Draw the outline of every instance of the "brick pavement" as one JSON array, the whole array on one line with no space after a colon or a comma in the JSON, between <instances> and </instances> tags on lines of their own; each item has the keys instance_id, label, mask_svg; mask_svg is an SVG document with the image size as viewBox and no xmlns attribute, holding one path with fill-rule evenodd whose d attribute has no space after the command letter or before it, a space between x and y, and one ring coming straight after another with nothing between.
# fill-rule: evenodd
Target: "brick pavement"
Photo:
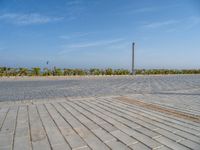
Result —
<instances>
[{"instance_id":1,"label":"brick pavement","mask_svg":"<svg viewBox=\"0 0 200 150\"><path fill-rule=\"evenodd\" d=\"M117 150L134 149L156 149L160 150L167 149L183 150L188 149L200 150L200 124L187 119L179 118L178 117L122 101L121 102L117 96L110 96L106 97L71 98L62 98L58 100L48 100L34 101L31 103L24 103L20 102L13 105L9 104L0 105L0 150L7 150L11 149L16 150L26 150L30 149L37 150L62 150L66 149L81 150L87 150L92 149L97 150L112 149Z\"/></svg>"},{"instance_id":2,"label":"brick pavement","mask_svg":"<svg viewBox=\"0 0 200 150\"><path fill-rule=\"evenodd\" d=\"M19 80L15 81L11 80L6 81L4 80L0 81L0 150L62 150L66 149L81 150L97 149L101 150L108 149L118 150L131 149L137 150L154 149L162 150L169 149L179 150L189 149L200 150L200 125L199 121L200 115L200 75L175 75L173 76L135 76L115 77L75 78L56 80ZM129 99L124 102L123 97Z\"/></svg>"},{"instance_id":3,"label":"brick pavement","mask_svg":"<svg viewBox=\"0 0 200 150\"><path fill-rule=\"evenodd\" d=\"M173 97L176 99L186 99L184 104L188 104L187 99L189 99L192 101L198 101L200 96L200 75L167 75L165 76L122 76L113 77L115 76L107 77L91 77L69 78L53 79L38 79L32 80L27 78L20 80L13 80L11 79L7 81L0 78L0 101L12 101L40 99L47 99L69 97L75 97L79 96L83 97L98 96L121 95L134 94L138 94L142 95L147 94L151 94L150 96L157 96L152 98L160 99L160 97L166 97L166 99ZM191 106L196 108L196 105ZM199 108L199 104L197 107Z\"/></svg>"}]
</instances>

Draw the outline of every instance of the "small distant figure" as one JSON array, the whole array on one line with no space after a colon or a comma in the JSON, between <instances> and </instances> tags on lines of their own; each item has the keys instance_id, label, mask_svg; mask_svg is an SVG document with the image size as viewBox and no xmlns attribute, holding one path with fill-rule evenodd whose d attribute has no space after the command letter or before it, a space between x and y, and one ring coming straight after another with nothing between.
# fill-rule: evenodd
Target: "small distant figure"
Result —
<instances>
[{"instance_id":1,"label":"small distant figure","mask_svg":"<svg viewBox=\"0 0 200 150\"><path fill-rule=\"evenodd\" d=\"M49 61L47 61L46 63L48 66L49 62Z\"/></svg>"}]
</instances>

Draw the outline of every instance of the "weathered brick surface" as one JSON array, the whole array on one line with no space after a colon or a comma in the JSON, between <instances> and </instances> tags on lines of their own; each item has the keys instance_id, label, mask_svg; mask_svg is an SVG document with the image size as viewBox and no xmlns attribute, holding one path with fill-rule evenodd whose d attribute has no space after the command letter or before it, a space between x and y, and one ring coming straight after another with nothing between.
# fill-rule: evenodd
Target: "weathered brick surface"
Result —
<instances>
[{"instance_id":1,"label":"weathered brick surface","mask_svg":"<svg viewBox=\"0 0 200 150\"><path fill-rule=\"evenodd\" d=\"M32 83L27 89L23 89L25 96L19 97L15 99L34 98L34 94L38 95L34 99L44 98L46 99L21 102L19 101L7 103L0 102L0 150L61 150L65 149L80 150L88 150L93 149L99 150L110 149L119 150L123 149L146 150L152 149L165 150L171 149L178 150L191 149L200 150L200 123L184 118L179 117L162 112L121 101L115 97L120 94L127 94L126 97L140 100L146 103L156 104L167 109L172 109L183 112L193 114L198 116L200 111L200 95L199 97L200 81L199 76L175 76L163 77L134 77L91 79L82 79L58 81L41 81L40 85L44 85L44 87L40 86L38 90L34 89L35 81L19 81L16 83L0 81L0 101L3 95L6 100L13 97L9 93L7 88L1 89L2 83L6 88L6 84L18 85L18 82L24 86L28 83ZM13 96L21 93L18 90ZM50 90L45 87L51 85ZM113 96L101 96L110 94ZM57 97L52 100L52 96ZM83 97L89 95L91 97Z\"/></svg>"},{"instance_id":2,"label":"weathered brick surface","mask_svg":"<svg viewBox=\"0 0 200 150\"><path fill-rule=\"evenodd\" d=\"M145 108L122 102L112 97L92 97L94 98L74 99L62 99L59 101L44 101L43 103L21 104L14 106L8 106L0 110L2 112L0 134L0 149L12 149L16 150L29 149L38 150L42 149L46 150L51 149L72 149L76 150L80 149L95 149L99 150L106 149L168 149L200 149L200 135L198 134L200 130L200 125L197 123L192 124L192 122L184 119L158 112L149 110Z\"/></svg>"}]
</instances>

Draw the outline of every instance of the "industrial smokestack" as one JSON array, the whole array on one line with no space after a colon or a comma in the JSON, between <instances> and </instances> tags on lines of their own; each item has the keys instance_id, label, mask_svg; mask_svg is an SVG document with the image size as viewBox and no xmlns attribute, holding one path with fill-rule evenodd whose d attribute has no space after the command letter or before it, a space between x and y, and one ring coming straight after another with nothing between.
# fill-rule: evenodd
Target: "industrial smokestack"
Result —
<instances>
[{"instance_id":1,"label":"industrial smokestack","mask_svg":"<svg viewBox=\"0 0 200 150\"><path fill-rule=\"evenodd\" d=\"M134 49L135 43L133 41L132 46L132 75L135 75L135 69L134 66L135 68L134 59Z\"/></svg>"}]
</instances>

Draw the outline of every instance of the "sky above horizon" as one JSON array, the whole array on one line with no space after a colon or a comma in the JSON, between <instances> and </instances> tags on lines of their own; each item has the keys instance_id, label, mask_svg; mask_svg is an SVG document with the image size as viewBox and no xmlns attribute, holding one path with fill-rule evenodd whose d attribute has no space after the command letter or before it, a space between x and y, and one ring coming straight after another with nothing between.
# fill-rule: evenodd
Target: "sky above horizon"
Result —
<instances>
[{"instance_id":1,"label":"sky above horizon","mask_svg":"<svg viewBox=\"0 0 200 150\"><path fill-rule=\"evenodd\" d=\"M131 69L131 47L133 40L136 44L135 51L136 68L160 68L179 69L200 68L200 0L165 0L167 1L156 0L64 0L0 0L0 66L15 67L47 67L46 61L49 61L48 67L56 66L63 68L122 68Z\"/></svg>"}]
</instances>

